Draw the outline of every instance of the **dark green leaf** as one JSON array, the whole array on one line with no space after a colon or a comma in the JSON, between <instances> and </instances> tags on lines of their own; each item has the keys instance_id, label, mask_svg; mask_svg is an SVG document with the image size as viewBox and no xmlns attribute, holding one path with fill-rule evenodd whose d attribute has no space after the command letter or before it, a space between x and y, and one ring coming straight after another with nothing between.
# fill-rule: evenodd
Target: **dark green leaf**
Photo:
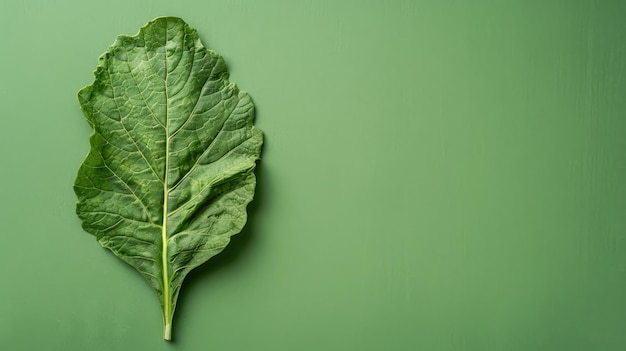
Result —
<instances>
[{"instance_id":1,"label":"dark green leaf","mask_svg":"<svg viewBox=\"0 0 626 351\"><path fill-rule=\"evenodd\" d=\"M202 45L195 30L178 18L164 17L149 22L134 36L119 36L113 45L100 57L93 83L79 91L78 98L83 112L94 131L90 138L91 150L79 170L74 189L78 198L77 213L85 230L95 235L100 244L134 267L145 277L160 299L163 312L165 339L170 340L172 319L182 282L190 271L224 249L231 236L240 232L246 221L246 206L252 200L256 184L254 172L263 140L262 132L253 126L254 110L250 96L228 81L228 74L222 57Z\"/></svg>"}]
</instances>

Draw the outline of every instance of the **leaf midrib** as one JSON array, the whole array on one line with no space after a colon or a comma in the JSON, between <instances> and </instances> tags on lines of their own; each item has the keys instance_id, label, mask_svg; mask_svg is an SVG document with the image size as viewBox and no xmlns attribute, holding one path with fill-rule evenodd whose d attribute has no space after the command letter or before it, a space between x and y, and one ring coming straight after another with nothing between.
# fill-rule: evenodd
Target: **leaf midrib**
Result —
<instances>
[{"instance_id":1,"label":"leaf midrib","mask_svg":"<svg viewBox=\"0 0 626 351\"><path fill-rule=\"evenodd\" d=\"M170 289L167 254L168 256L167 223L168 202L169 192L168 186L169 160L169 150L170 146L169 129L170 125L169 116L169 98L168 85L169 71L167 55L168 28L166 19L165 24L164 62L165 66L165 75L164 86L165 96L165 159L163 187L163 191L164 195L163 200L162 225L162 268L163 290L163 314L165 329L165 339L170 339L168 333L171 332L171 323L170 319L172 312L172 303L170 295Z\"/></svg>"}]
</instances>

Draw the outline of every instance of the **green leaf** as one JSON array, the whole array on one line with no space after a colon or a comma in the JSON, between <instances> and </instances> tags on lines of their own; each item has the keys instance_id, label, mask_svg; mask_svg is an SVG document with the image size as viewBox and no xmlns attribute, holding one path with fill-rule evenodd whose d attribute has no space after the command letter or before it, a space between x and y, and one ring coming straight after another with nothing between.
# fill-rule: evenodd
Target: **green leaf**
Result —
<instances>
[{"instance_id":1,"label":"green leaf","mask_svg":"<svg viewBox=\"0 0 626 351\"><path fill-rule=\"evenodd\" d=\"M158 295L162 307L165 339L171 340L172 319L182 282L189 272L223 250L231 236L240 232L247 220L246 207L253 197L256 183L254 172L263 140L262 132L253 125L254 107L248 94L229 81L225 63L221 56L203 46L196 31L179 18L163 17L149 22L134 36L119 36L112 46L99 59L93 83L79 91L78 98L85 117L94 129L90 139L91 150L79 169L74 188L78 199L76 211L86 231L95 235L99 243L139 271Z\"/></svg>"}]
</instances>

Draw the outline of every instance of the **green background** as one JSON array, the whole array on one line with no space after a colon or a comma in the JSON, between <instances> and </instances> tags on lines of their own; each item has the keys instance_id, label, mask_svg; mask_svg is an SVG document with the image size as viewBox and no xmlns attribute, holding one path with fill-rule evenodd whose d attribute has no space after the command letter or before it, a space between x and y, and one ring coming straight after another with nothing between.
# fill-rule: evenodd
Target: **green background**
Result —
<instances>
[{"instance_id":1,"label":"green background","mask_svg":"<svg viewBox=\"0 0 626 351\"><path fill-rule=\"evenodd\" d=\"M253 1L31 1L1 0L0 5L0 56L1 158L0 348L7 350L593 350L626 350L626 1L561 0L476 1ZM162 15L180 16L197 29L204 43L224 56L234 82L252 95L257 107L257 125L266 132L266 144L258 172L259 185L247 227L222 254L190 275L183 287L174 325L174 343L163 342L160 309L153 292L135 271L101 247L82 230L74 211L73 181L78 167L88 150L89 127L82 117L74 94L91 81L97 58L119 34L133 34L149 20Z\"/></svg>"}]
</instances>

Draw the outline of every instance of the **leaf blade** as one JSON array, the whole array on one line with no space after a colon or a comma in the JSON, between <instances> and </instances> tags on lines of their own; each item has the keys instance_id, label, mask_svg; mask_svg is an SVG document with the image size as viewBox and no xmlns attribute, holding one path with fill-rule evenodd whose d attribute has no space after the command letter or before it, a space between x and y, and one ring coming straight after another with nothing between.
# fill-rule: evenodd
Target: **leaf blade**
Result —
<instances>
[{"instance_id":1,"label":"leaf blade","mask_svg":"<svg viewBox=\"0 0 626 351\"><path fill-rule=\"evenodd\" d=\"M229 81L225 63L221 56L203 46L196 31L179 18L163 17L149 22L134 36L119 36L107 52L100 57L93 83L79 91L78 99L87 120L94 129L90 139L91 149L79 170L74 189L78 198L77 213L85 230L95 235L100 243L140 272L160 298L163 314L165 340L170 338L172 317L182 282L190 271L224 249L231 237L241 231L247 219L246 207L253 197L256 183L254 172L263 141L263 133L253 125L254 107L248 94Z\"/></svg>"}]
</instances>

